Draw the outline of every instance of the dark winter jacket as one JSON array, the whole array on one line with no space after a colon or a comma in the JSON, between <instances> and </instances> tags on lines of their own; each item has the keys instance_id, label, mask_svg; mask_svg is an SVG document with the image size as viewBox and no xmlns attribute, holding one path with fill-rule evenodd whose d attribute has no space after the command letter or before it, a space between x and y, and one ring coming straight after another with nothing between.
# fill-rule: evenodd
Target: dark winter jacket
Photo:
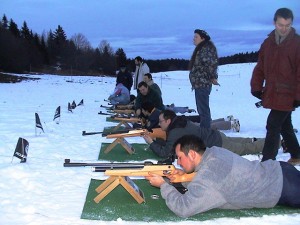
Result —
<instances>
[{"instance_id":1,"label":"dark winter jacket","mask_svg":"<svg viewBox=\"0 0 300 225\"><path fill-rule=\"evenodd\" d=\"M153 112L145 119L147 119L147 123L145 127L146 128L149 130L153 129L154 128L158 128L159 126L159 116L161 112L161 111L155 108Z\"/></svg>"},{"instance_id":2,"label":"dark winter jacket","mask_svg":"<svg viewBox=\"0 0 300 225\"><path fill-rule=\"evenodd\" d=\"M292 29L286 38L279 44L276 43L275 36L275 30L271 32L269 36L262 44L259 53L258 63L254 69L251 81L251 92L262 92L262 101L263 107L281 111L292 111L294 108L292 103L296 100L300 101L300 37L296 33L294 27Z\"/></svg>"},{"instance_id":3,"label":"dark winter jacket","mask_svg":"<svg viewBox=\"0 0 300 225\"><path fill-rule=\"evenodd\" d=\"M218 77L217 72L218 64L218 60L217 51L215 47L211 41L205 41L198 44L200 45L195 48L200 48L197 52L195 60L193 63L189 76L190 82L192 86L192 89L194 89L202 87L208 87L212 85L211 79L217 79Z\"/></svg>"},{"instance_id":4,"label":"dark winter jacket","mask_svg":"<svg viewBox=\"0 0 300 225\"><path fill-rule=\"evenodd\" d=\"M123 83L123 84L129 91L130 93L133 83L133 78L129 71L127 69L123 72L120 70L117 76L116 83L117 86L119 83Z\"/></svg>"},{"instance_id":5,"label":"dark winter jacket","mask_svg":"<svg viewBox=\"0 0 300 225\"><path fill-rule=\"evenodd\" d=\"M135 101L135 110L140 109L141 109L141 107L142 103L149 102L151 102L155 108L159 109L160 110L164 110L164 107L162 99L157 92L150 88L148 88L148 92L147 95L143 95L139 92Z\"/></svg>"},{"instance_id":6,"label":"dark winter jacket","mask_svg":"<svg viewBox=\"0 0 300 225\"><path fill-rule=\"evenodd\" d=\"M184 116L178 116L173 119L166 132L167 137L165 142L159 141L155 141L150 144L150 148L154 153L160 157L165 158L169 157L175 154L174 143L181 137L185 135L197 135L203 140L207 147L216 146L222 146L222 141L221 136L219 131L211 129L202 128L189 120Z\"/></svg>"}]
</instances>

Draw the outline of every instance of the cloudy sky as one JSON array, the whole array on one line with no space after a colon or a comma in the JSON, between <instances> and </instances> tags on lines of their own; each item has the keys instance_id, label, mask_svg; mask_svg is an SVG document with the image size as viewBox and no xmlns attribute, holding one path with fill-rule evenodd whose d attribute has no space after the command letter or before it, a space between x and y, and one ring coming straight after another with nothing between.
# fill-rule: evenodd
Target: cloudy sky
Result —
<instances>
[{"instance_id":1,"label":"cloudy sky","mask_svg":"<svg viewBox=\"0 0 300 225\"><path fill-rule=\"evenodd\" d=\"M208 0L90 0L0 0L0 18L5 14L8 19L13 19L20 29L25 20L29 28L35 33L41 34L50 30L54 31L58 25L62 26L69 39L75 34L82 33L95 49L103 39L108 41L113 49L123 48L128 58L133 58L138 55L146 59L154 59L177 58L189 59L194 48L192 40L194 28L205 29L210 35L218 50L219 56L227 56L235 53L257 51L261 43L270 31L274 29L273 20L274 13L278 8L285 7L293 9L295 19L293 25L299 33L300 29L300 0Z\"/></svg>"}]
</instances>

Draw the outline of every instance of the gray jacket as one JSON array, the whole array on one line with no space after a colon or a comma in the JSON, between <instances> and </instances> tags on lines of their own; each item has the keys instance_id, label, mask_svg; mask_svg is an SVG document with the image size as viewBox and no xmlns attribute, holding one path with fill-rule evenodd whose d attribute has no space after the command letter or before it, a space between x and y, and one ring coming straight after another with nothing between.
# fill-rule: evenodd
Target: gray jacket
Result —
<instances>
[{"instance_id":1,"label":"gray jacket","mask_svg":"<svg viewBox=\"0 0 300 225\"><path fill-rule=\"evenodd\" d=\"M278 202L282 193L283 181L282 170L279 161L268 160L263 162L255 161L250 161L239 156L225 149L217 147L207 148L204 154L201 162L196 169L196 174L193 180L186 185L188 191L184 194L179 193L174 187L166 183L161 186L161 192L162 196L166 201L167 206L177 215L181 217L188 217L214 208L229 209L264 208L270 208L275 206Z\"/></svg>"}]
</instances>

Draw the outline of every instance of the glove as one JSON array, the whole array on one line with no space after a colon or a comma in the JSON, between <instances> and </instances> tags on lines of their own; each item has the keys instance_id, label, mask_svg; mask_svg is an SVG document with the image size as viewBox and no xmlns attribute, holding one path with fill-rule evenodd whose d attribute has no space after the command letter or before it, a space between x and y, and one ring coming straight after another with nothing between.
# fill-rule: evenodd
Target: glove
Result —
<instances>
[{"instance_id":1,"label":"glove","mask_svg":"<svg viewBox=\"0 0 300 225\"><path fill-rule=\"evenodd\" d=\"M255 91L250 93L252 94L252 95L257 98L260 99L262 98L262 92L260 91Z\"/></svg>"},{"instance_id":2,"label":"glove","mask_svg":"<svg viewBox=\"0 0 300 225\"><path fill-rule=\"evenodd\" d=\"M293 105L295 108L299 107L300 105L300 100L294 100Z\"/></svg>"}]
</instances>

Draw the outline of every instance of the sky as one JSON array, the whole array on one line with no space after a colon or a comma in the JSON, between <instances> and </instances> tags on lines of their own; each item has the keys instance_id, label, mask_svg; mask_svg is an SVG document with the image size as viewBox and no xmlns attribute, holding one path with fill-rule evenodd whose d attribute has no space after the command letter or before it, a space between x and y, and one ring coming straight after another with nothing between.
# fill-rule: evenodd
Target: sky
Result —
<instances>
[{"instance_id":1,"label":"sky","mask_svg":"<svg viewBox=\"0 0 300 225\"><path fill-rule=\"evenodd\" d=\"M112 143L115 139L107 139L99 135L82 136L82 131L93 132L102 131L106 127L116 126L116 123L106 121L106 116L97 114L100 110L105 111L100 105L108 105L104 101L115 88L115 77L61 76L42 74L25 76L42 79L33 81L26 81L19 83L0 83L0 225L7 225L162 225L197 225L200 221L163 222L130 222L119 216L116 221L96 221L80 219L86 196L91 179L108 179L101 173L93 173L90 167L63 167L64 159L71 159L71 162L94 162L98 161L99 152L103 143ZM232 130L221 131L231 137L264 137L266 132L265 125L269 110L261 108L256 108L254 104L258 100L250 94L249 82L255 64L251 63L224 65L219 67L219 81L222 86L213 86L210 98L210 106L213 119L224 118L231 115L240 121L241 127L239 134ZM161 87L164 104L175 103L175 106L187 106L191 109L195 109L195 103L194 94L191 90L187 71L152 73L155 82ZM255 224L266 225L300 225L300 213L281 215L266 215L259 217L224 218L202 221L202 225L251 225ZM22 164L17 157L12 157L19 137L26 139L29 143L27 162ZM85 105L76 107L71 114L67 109L67 102L75 101L77 105L82 98ZM300 108L293 112L293 124L299 131L300 117ZM35 112L39 115L45 133L35 129ZM142 137L125 138L128 143L146 143ZM61 114L58 125L53 120L55 110L61 105ZM287 161L291 156L287 153L283 153L280 148L277 160ZM248 155L242 156L250 160L259 160L258 155ZM151 200L150 195L145 195L146 202ZM130 157L129 153L127 162L133 162ZM135 214L131 209L130 214L135 218ZM296 136L300 141L300 132ZM131 204L137 204L133 198ZM114 190L109 195L115 195ZM300 171L300 166L295 167ZM185 115L196 115L193 113Z\"/></svg>"},{"instance_id":2,"label":"sky","mask_svg":"<svg viewBox=\"0 0 300 225\"><path fill-rule=\"evenodd\" d=\"M274 28L273 17L276 10L282 7L290 8L293 12L295 17L293 25L300 33L300 0L251 0L247 1L237 0L211 0L207 1L197 0L84 0L0 0L0 18L5 14L8 19L12 19L21 28L25 20L34 33L41 34L50 30L54 31L58 25L62 26L68 38L80 33L86 37L95 49L101 42L106 39L114 51L122 47L128 58L134 58L138 55L145 59L161 59L172 58L189 59L194 48L193 41L194 29L205 29L210 35L217 48L220 57L232 55L237 53L257 51L261 43Z\"/></svg>"}]
</instances>

